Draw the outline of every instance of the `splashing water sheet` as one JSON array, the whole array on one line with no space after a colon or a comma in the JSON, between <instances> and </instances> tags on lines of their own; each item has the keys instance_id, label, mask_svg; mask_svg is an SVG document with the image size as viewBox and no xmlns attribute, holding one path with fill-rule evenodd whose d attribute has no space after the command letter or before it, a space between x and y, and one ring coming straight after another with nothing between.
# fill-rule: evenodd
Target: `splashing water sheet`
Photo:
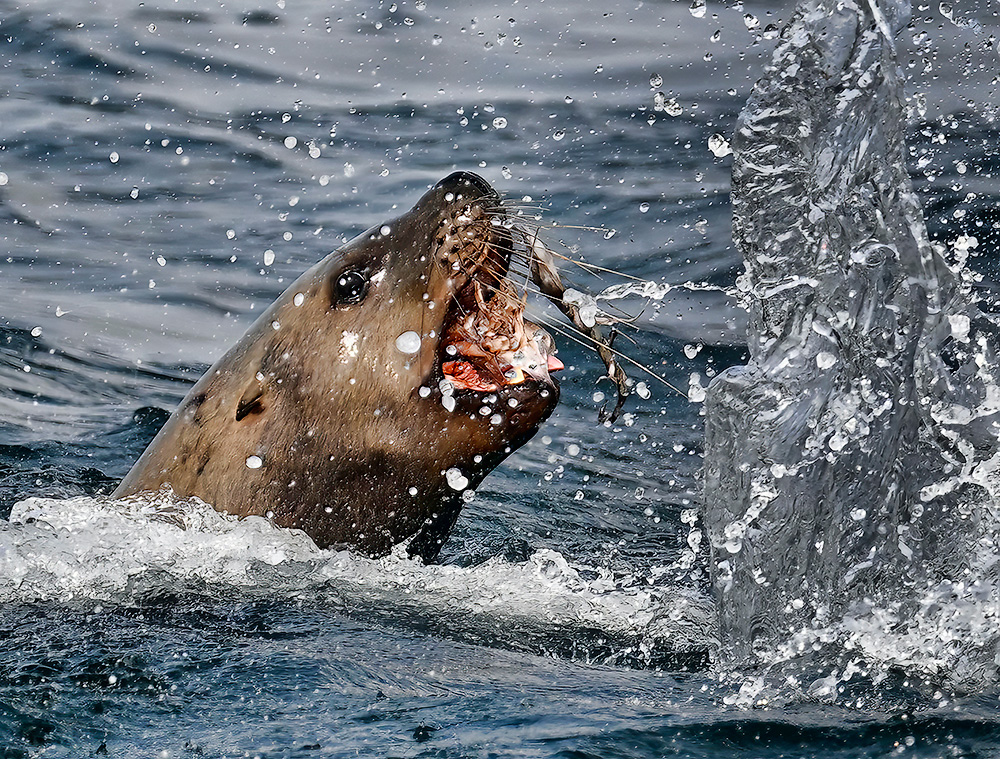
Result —
<instances>
[{"instance_id":1,"label":"splashing water sheet","mask_svg":"<svg viewBox=\"0 0 1000 759\"><path fill-rule=\"evenodd\" d=\"M910 9L900 0L593 4L319 3L105 2L89 5L0 3L0 229L0 509L0 757L434 757L988 756L997 750L996 408L993 306L998 195L995 10L985 2ZM563 364L561 405L542 430L472 492L439 563L424 566L400 549L381 560L316 547L305 535L158 493L116 502L107 497L196 379L301 272L358 233L406 208L429 186L456 169L478 172L497 188L560 280L531 299L531 317L553 332ZM618 335L599 360L589 339L606 340L611 320ZM598 419L629 389L618 419ZM603 376L622 367L624 388Z\"/></svg>"},{"instance_id":2,"label":"splashing water sheet","mask_svg":"<svg viewBox=\"0 0 1000 759\"><path fill-rule=\"evenodd\" d=\"M711 545L713 585L719 611L723 659L759 673L743 684L740 699L767 701L770 687L790 685L813 697L837 699L851 679L880 682L898 667L929 686L981 689L994 681L996 665L995 490L997 441L996 320L979 305L961 255L931 243L906 168L903 74L895 42L910 21L908 2L808 3L800 5L765 77L756 86L736 130L733 182L734 236L747 264L738 284L750 314L748 365L727 370L711 386L707 406L705 523Z\"/></svg>"}]
</instances>

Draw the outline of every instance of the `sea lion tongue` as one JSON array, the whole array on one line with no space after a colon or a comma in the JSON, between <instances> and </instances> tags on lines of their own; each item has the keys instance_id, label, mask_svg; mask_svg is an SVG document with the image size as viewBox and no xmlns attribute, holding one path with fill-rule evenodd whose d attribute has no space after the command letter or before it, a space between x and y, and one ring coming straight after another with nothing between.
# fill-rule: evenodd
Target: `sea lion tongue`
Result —
<instances>
[{"instance_id":1,"label":"sea lion tongue","mask_svg":"<svg viewBox=\"0 0 1000 759\"><path fill-rule=\"evenodd\" d=\"M409 212L365 232L306 272L253 324L244 337L199 380L114 493L118 497L169 486L181 497L196 496L229 514L267 516L280 525L304 530L321 546L348 546L371 555L385 554L396 544L409 539L409 551L426 559L435 557L461 509L463 491L473 488L512 451L531 438L556 405L559 388L548 372L560 368L547 333L523 318L524 303L506 277L513 243L499 195L480 176L458 171L431 188Z\"/></svg>"}]
</instances>

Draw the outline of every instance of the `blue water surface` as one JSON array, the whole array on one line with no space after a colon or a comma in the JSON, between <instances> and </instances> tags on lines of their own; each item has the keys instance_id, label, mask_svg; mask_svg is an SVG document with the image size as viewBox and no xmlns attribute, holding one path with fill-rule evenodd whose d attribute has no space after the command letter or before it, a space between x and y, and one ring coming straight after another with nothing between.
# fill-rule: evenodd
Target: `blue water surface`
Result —
<instances>
[{"instance_id":1,"label":"blue water surface","mask_svg":"<svg viewBox=\"0 0 1000 759\"><path fill-rule=\"evenodd\" d=\"M0 757L238 757L729 757L989 756L1000 750L994 675L956 682L888 640L880 674L831 693L799 686L768 700L754 698L753 674L724 672L712 662L714 631L704 564L688 533L699 499L703 420L686 391L743 358L739 312L726 291L677 290L660 303L637 304L635 327L618 346L682 394L633 369L651 387L613 427L598 424L603 367L592 351L558 335L564 401L538 436L491 475L465 510L438 567L423 568L399 556L377 562L319 551L298 536L260 524L241 527L193 512L183 532L140 513L119 519L91 497L111 491L190 386L297 274L361 231L409 207L427 187L457 168L481 173L517 206L538 211L548 244L579 259L641 279L731 287L743 266L730 239L729 158L713 135L725 140L792 7L784 2L458 3L423 0L365 5L298 0L254 3L96 0L88 2L0 2L0 503L14 517L0 538ZM997 12L986 0L960 8L919 6L902 47L911 100L911 168L932 235L944 242L976 234L975 264L988 288L997 274ZM566 266L566 276L594 290L623 280ZM58 499L13 507L33 495Z\"/></svg>"}]
</instances>

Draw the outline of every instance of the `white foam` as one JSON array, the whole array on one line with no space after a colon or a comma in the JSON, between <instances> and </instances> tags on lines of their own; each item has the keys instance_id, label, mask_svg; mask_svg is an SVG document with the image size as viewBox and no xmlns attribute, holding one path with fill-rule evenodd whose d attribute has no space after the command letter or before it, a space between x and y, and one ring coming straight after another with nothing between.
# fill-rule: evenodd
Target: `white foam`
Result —
<instances>
[{"instance_id":1,"label":"white foam","mask_svg":"<svg viewBox=\"0 0 1000 759\"><path fill-rule=\"evenodd\" d=\"M672 649L703 648L711 644L712 614L706 601L697 594L664 584L654 576L634 575L578 565L553 550L538 550L526 562L512 563L496 558L471 568L443 565L426 565L407 556L402 546L386 558L371 559L345 551L320 550L303 532L276 527L263 518L238 519L218 512L196 500L180 500L165 492L116 501L105 498L78 497L65 500L30 498L15 505L9 522L0 529L0 602L84 599L128 603L158 591L183 592L189 587L234 589L293 594L335 585L338 591L389 600L404 598L431 611L438 609L496 616L498 620L518 618L546 625L583 627L646 640Z\"/></svg>"}]
</instances>

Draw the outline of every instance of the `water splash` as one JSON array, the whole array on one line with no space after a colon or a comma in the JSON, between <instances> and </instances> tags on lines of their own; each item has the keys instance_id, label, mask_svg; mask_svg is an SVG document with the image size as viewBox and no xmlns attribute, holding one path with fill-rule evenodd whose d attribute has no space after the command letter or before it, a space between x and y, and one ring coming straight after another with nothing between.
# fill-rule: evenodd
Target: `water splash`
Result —
<instances>
[{"instance_id":1,"label":"water splash","mask_svg":"<svg viewBox=\"0 0 1000 759\"><path fill-rule=\"evenodd\" d=\"M998 463L995 325L976 308L962 264L929 240L905 166L903 85L893 41L909 21L909 2L806 0L800 4L763 78L756 86L741 116L733 144L734 237L747 263L738 286L749 315L749 365L730 369L712 383L707 403L705 527L710 540L724 654L731 663L765 665L806 657L831 641L862 659L937 669L953 666L970 651L989 654L1000 627L984 623L961 645L937 635L949 625L937 599L944 588L962 602L946 606L969 625L988 618L997 593L988 583L991 559L991 477ZM808 693L834 693L854 672L846 665Z\"/></svg>"},{"instance_id":2,"label":"water splash","mask_svg":"<svg viewBox=\"0 0 1000 759\"><path fill-rule=\"evenodd\" d=\"M166 595L203 594L224 599L240 596L328 598L332 603L364 608L377 621L413 625L415 619L431 620L445 634L501 647L570 654L575 658L640 666L665 666L680 661L706 663L712 609L706 598L671 584L667 569L640 576L580 565L551 550L538 550L526 561L514 563L496 558L474 567L427 565L406 556L405 546L383 559L371 559L344 551L321 550L302 532L279 528L260 517L237 519L196 500L179 500L164 492L114 501L106 498L28 499L15 505L9 523L0 532L0 601L7 603L90 601L128 606Z\"/></svg>"}]
</instances>

